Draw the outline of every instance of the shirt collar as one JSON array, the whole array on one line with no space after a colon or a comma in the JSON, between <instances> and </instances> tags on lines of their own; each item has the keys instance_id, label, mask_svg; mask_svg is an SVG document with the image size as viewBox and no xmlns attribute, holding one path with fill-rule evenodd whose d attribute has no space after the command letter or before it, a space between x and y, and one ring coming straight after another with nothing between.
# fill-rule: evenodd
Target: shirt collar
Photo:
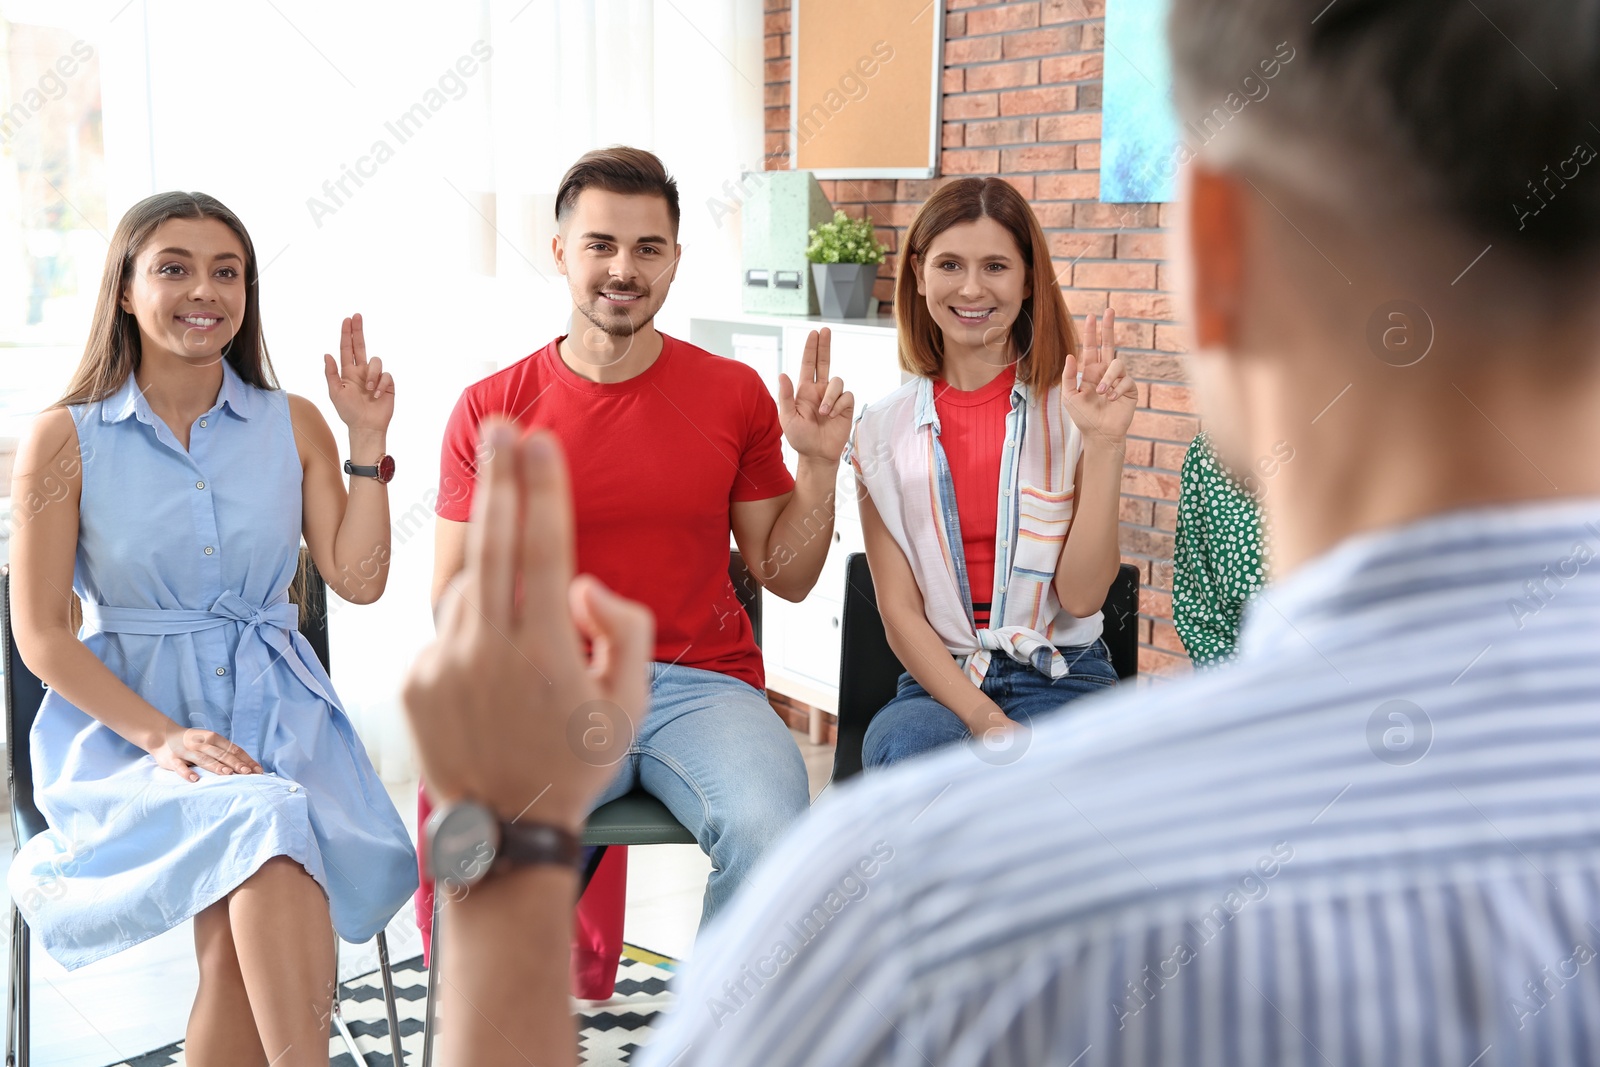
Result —
<instances>
[{"instance_id":1,"label":"shirt collar","mask_svg":"<svg viewBox=\"0 0 1600 1067\"><path fill-rule=\"evenodd\" d=\"M918 432L931 425L935 433L939 433L939 423L933 391L934 378L928 376L923 376L918 379L914 427ZM1010 394L1010 405L1013 411L1021 406L1025 406L1031 401L1031 392L1026 382L1019 375L1014 381Z\"/></svg>"},{"instance_id":2,"label":"shirt collar","mask_svg":"<svg viewBox=\"0 0 1600 1067\"><path fill-rule=\"evenodd\" d=\"M101 403L101 419L107 423L119 423L132 416L149 425L155 425L155 417L134 375L130 373L121 387ZM260 391L252 388L239 376L230 363L223 361L223 379L216 402L209 413L225 408L238 419L249 420L258 412L261 400Z\"/></svg>"}]
</instances>

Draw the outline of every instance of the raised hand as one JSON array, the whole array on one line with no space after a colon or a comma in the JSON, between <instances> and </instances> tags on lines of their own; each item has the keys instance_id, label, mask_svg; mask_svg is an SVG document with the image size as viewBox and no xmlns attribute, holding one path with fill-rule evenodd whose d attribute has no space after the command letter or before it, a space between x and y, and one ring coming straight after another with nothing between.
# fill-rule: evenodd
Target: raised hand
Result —
<instances>
[{"instance_id":1,"label":"raised hand","mask_svg":"<svg viewBox=\"0 0 1600 1067\"><path fill-rule=\"evenodd\" d=\"M1098 323L1093 315L1086 315L1081 356L1068 355L1063 373L1061 391L1069 416L1083 434L1119 443L1125 438L1137 406L1137 389L1123 361L1115 355L1114 332L1115 314L1108 308Z\"/></svg>"},{"instance_id":2,"label":"raised hand","mask_svg":"<svg viewBox=\"0 0 1600 1067\"><path fill-rule=\"evenodd\" d=\"M340 356L336 363L332 354L324 354L325 370L330 398L340 418L350 430L385 431L392 417L394 408L394 384L392 376L383 370L380 358L367 358L362 318L359 313L342 321L340 341Z\"/></svg>"},{"instance_id":3,"label":"raised hand","mask_svg":"<svg viewBox=\"0 0 1600 1067\"><path fill-rule=\"evenodd\" d=\"M829 378L831 331L825 327L820 331L812 331L806 342L801 363L798 390L787 374L780 374L778 405L780 424L788 442L801 456L837 463L848 439L852 422L854 400L839 378Z\"/></svg>"},{"instance_id":4,"label":"raised hand","mask_svg":"<svg viewBox=\"0 0 1600 1067\"><path fill-rule=\"evenodd\" d=\"M211 730L184 727L174 722L157 746L149 751L159 766L172 771L191 782L199 781L200 775L193 769L197 767L222 775L263 773L263 768L244 751L225 737Z\"/></svg>"},{"instance_id":5,"label":"raised hand","mask_svg":"<svg viewBox=\"0 0 1600 1067\"><path fill-rule=\"evenodd\" d=\"M615 776L615 763L625 755L648 704L647 666L653 647L653 618L647 608L617 596L592 576L574 577L573 513L565 461L553 436L540 432L520 441L512 424L498 420L485 425L487 457L480 466L464 568L440 600L438 638L419 655L404 685L403 698L430 794L446 802L467 796L496 810L507 820L526 812L526 820L580 829L592 802ZM585 658L580 637L590 642Z\"/></svg>"}]
</instances>

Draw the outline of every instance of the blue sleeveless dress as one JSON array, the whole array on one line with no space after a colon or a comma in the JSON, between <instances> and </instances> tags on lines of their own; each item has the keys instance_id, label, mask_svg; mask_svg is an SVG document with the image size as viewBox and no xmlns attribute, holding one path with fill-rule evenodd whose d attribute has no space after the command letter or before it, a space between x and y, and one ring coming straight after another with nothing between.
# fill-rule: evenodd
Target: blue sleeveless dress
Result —
<instances>
[{"instance_id":1,"label":"blue sleeveless dress","mask_svg":"<svg viewBox=\"0 0 1600 1067\"><path fill-rule=\"evenodd\" d=\"M72 407L84 472L74 588L84 605L84 643L140 696L180 724L215 730L244 748L268 774L221 777L198 768L200 782L187 782L53 691L47 693L30 737L37 800L50 828L22 847L7 875L11 896L50 955L69 969L106 957L180 924L236 888L269 859L283 854L305 867L328 895L334 928L347 940L361 943L379 932L417 888L417 862L409 836L309 644L297 631L297 610L286 597L296 571L302 512L302 476L285 392L251 388L226 364L217 403L193 424L187 452L148 404L133 379L105 401Z\"/></svg>"}]
</instances>

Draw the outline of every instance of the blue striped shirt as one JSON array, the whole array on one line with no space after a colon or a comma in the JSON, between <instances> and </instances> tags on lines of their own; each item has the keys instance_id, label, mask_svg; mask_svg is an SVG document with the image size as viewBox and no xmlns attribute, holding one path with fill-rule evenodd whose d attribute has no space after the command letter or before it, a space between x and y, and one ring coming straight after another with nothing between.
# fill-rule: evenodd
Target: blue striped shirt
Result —
<instances>
[{"instance_id":1,"label":"blue striped shirt","mask_svg":"<svg viewBox=\"0 0 1600 1067\"><path fill-rule=\"evenodd\" d=\"M1015 764L995 767L963 749L927 758L838 789L798 826L701 941L673 1012L645 1059L651 1064L994 1065L1583 1064L1600 1058L1600 498L1453 513L1350 539L1265 592L1246 619L1238 665L1178 684L1124 691L1040 726Z\"/></svg>"}]
</instances>

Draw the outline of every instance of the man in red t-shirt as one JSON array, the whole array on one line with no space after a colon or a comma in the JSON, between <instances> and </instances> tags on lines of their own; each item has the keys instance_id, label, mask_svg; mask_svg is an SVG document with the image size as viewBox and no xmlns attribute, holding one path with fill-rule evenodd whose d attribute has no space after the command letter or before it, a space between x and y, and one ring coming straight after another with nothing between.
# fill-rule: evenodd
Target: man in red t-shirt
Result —
<instances>
[{"instance_id":1,"label":"man in red t-shirt","mask_svg":"<svg viewBox=\"0 0 1600 1067\"><path fill-rule=\"evenodd\" d=\"M714 864L703 903L702 924L722 908L764 850L810 802L804 762L785 725L765 701L762 657L727 573L730 532L758 582L787 601L803 600L819 576L831 538L838 462L851 424L853 398L829 372L827 330L810 338L797 384L784 374L776 407L756 371L657 332L652 323L669 290L679 253L677 188L657 157L643 150L619 147L588 153L569 170L558 191L553 253L574 299L569 332L532 355L466 389L448 423L441 468L433 594L435 603L463 565L482 421L493 414L552 431L565 449L575 501L577 568L653 610L656 625L650 713L633 737L625 717L602 707L573 708L569 738L586 760L617 764L618 775L600 804L642 785L693 833ZM502 810L499 818L537 821L537 798L529 796L530 811ZM794 477L782 461L780 433L800 456Z\"/></svg>"}]
</instances>

